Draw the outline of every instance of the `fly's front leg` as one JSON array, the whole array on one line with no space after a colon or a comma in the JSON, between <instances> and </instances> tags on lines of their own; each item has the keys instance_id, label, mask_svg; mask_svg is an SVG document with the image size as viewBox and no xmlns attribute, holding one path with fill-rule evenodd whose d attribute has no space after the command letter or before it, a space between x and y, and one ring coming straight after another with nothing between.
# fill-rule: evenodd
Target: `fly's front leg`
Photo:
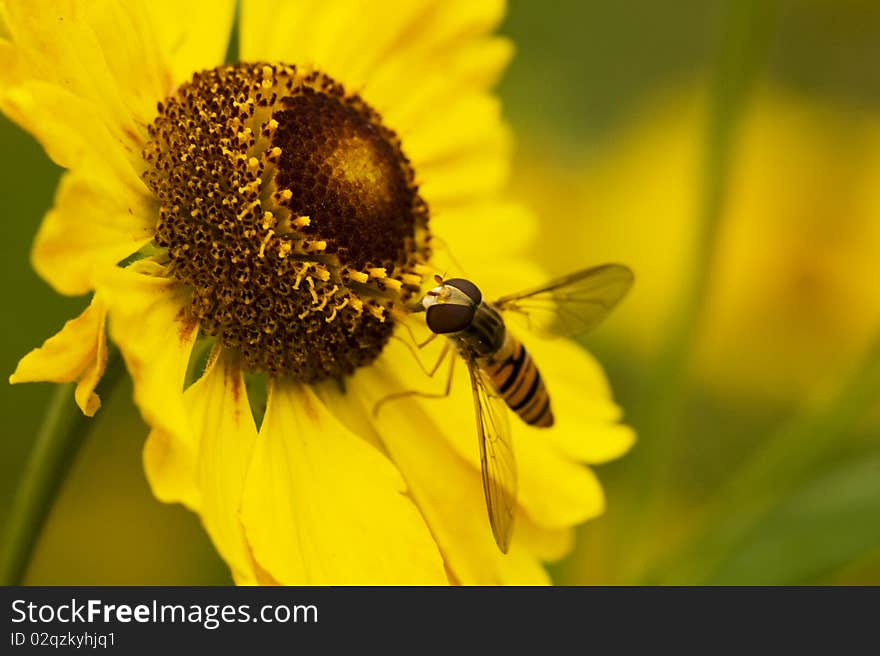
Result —
<instances>
[{"instance_id":1,"label":"fly's front leg","mask_svg":"<svg viewBox=\"0 0 880 656\"><path fill-rule=\"evenodd\" d=\"M428 368L423 362L418 352L430 344L439 335L436 333L431 333L427 338L420 342L417 341L412 329L406 322L400 323L407 332L412 343L398 335L392 335L392 339L396 339L405 345L416 361L423 373L432 378L439 364L435 364L432 368ZM439 363L445 355L445 348L440 356Z\"/></svg>"},{"instance_id":2,"label":"fly's front leg","mask_svg":"<svg viewBox=\"0 0 880 656\"><path fill-rule=\"evenodd\" d=\"M393 334L392 337L398 340L406 346L416 361L422 371L429 377L433 377L440 363L445 356L446 352L449 347L448 343L442 351L437 362L430 368L426 367L416 349L421 349L428 345L433 339L437 337L437 334L432 334L429 338L420 343L417 343L415 347L404 339Z\"/></svg>"},{"instance_id":3,"label":"fly's front leg","mask_svg":"<svg viewBox=\"0 0 880 656\"><path fill-rule=\"evenodd\" d=\"M430 336L421 342L417 343L416 345L418 349L422 349L431 343L439 335L436 333L432 333Z\"/></svg>"},{"instance_id":4,"label":"fly's front leg","mask_svg":"<svg viewBox=\"0 0 880 656\"><path fill-rule=\"evenodd\" d=\"M440 393L431 393L414 390L408 390L387 395L378 400L373 407L373 416L377 418L380 408L387 402L411 397L426 398L431 398L435 399L448 397L451 391L452 381L456 362L458 359L453 351L451 342L447 342L442 351L437 361L430 371L425 371L429 377L433 377L441 365L445 358L449 358L449 367L447 379L444 392Z\"/></svg>"}]
</instances>

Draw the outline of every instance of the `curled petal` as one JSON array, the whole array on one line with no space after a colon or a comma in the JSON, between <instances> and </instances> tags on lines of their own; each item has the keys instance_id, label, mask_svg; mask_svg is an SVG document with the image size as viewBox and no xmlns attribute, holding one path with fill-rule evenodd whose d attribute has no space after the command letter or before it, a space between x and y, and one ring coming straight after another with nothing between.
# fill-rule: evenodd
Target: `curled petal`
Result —
<instances>
[{"instance_id":1,"label":"curled petal","mask_svg":"<svg viewBox=\"0 0 880 656\"><path fill-rule=\"evenodd\" d=\"M67 322L61 331L22 358L15 371L10 377L10 383L45 381L63 383L76 381L75 400L85 415L93 416L100 406L100 400L94 390L103 374L106 363L107 353L105 325L107 313L106 305L99 296L95 296L90 304L80 316Z\"/></svg>"}]
</instances>

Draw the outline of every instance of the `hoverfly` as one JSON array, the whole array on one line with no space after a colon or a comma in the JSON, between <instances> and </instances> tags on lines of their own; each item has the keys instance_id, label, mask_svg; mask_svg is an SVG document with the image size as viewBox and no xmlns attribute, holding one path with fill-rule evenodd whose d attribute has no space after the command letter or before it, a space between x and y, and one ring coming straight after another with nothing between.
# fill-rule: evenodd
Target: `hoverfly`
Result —
<instances>
[{"instance_id":1,"label":"hoverfly","mask_svg":"<svg viewBox=\"0 0 880 656\"><path fill-rule=\"evenodd\" d=\"M521 313L531 322L541 314L550 320L545 332L558 336L576 336L591 330L610 312L629 290L634 278L630 269L620 264L605 264L573 273L536 288L502 297L492 302L483 301L481 290L472 282L461 278L446 279L435 276L437 284L410 310L425 313L427 327L435 335L446 335L450 340L441 356L442 361L451 343L468 366L474 401L484 494L494 539L502 552L507 553L512 533L517 491L517 471L504 404L528 424L540 428L553 426L554 419L549 395L538 369L525 347L508 331L502 315L503 311Z\"/></svg>"}]
</instances>

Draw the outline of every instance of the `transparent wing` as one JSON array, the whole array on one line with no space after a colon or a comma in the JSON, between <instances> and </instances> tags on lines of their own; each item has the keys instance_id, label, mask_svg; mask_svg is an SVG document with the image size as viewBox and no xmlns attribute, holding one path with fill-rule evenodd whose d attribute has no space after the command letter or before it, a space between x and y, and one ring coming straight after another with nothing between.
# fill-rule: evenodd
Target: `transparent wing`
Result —
<instances>
[{"instance_id":1,"label":"transparent wing","mask_svg":"<svg viewBox=\"0 0 880 656\"><path fill-rule=\"evenodd\" d=\"M632 271L628 267L618 264L605 264L573 273L536 288L499 298L494 304L500 310L520 313L527 318L530 328L554 336L576 336L586 333L600 323L626 294L632 285L634 278Z\"/></svg>"},{"instance_id":2,"label":"transparent wing","mask_svg":"<svg viewBox=\"0 0 880 656\"><path fill-rule=\"evenodd\" d=\"M511 441L506 405L476 363L467 359L474 400L484 493L491 528L498 547L504 554L508 550L513 528L517 491L517 469Z\"/></svg>"}]
</instances>

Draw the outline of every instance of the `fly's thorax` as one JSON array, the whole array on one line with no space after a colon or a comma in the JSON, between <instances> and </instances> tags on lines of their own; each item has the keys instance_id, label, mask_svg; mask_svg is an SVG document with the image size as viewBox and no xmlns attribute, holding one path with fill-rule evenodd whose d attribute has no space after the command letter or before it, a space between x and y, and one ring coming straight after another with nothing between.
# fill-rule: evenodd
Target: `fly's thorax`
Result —
<instances>
[{"instance_id":1,"label":"fly's thorax","mask_svg":"<svg viewBox=\"0 0 880 656\"><path fill-rule=\"evenodd\" d=\"M506 327L500 314L490 303L482 302L477 307L472 320L466 329L455 335L456 342L460 350L472 357L479 359L485 359L493 357L504 347L507 337Z\"/></svg>"},{"instance_id":2,"label":"fly's thorax","mask_svg":"<svg viewBox=\"0 0 880 656\"><path fill-rule=\"evenodd\" d=\"M419 194L413 170L397 136L363 100L320 72L303 71L293 66L258 63L222 67L199 73L158 106L158 115L149 129L151 139L143 151L147 168L142 177L161 203L154 241L173 275L192 289L192 311L205 333L216 336L223 346L240 352L248 369L275 375L289 375L306 383L346 374L376 358L392 333L392 311L411 300L419 288L429 255L428 209Z\"/></svg>"}]
</instances>

